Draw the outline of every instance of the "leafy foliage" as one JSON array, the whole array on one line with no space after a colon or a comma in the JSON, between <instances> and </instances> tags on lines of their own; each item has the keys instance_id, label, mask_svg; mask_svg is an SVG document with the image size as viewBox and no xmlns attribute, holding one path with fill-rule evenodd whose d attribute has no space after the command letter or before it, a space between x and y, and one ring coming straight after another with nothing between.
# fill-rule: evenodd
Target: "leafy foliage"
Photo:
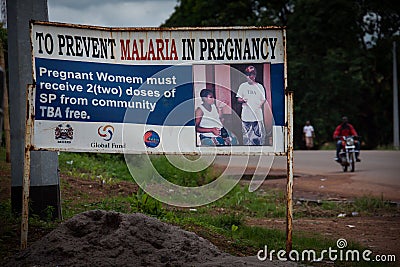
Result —
<instances>
[{"instance_id":1,"label":"leafy foliage","mask_svg":"<svg viewBox=\"0 0 400 267\"><path fill-rule=\"evenodd\" d=\"M166 213L165 212L162 206L161 202L151 197L147 194L140 188L139 189L137 193L137 194L132 196L131 201L131 208L135 211L151 215L156 217L160 217L164 215Z\"/></svg>"},{"instance_id":2,"label":"leafy foliage","mask_svg":"<svg viewBox=\"0 0 400 267\"><path fill-rule=\"evenodd\" d=\"M161 26L245 26L249 25L262 26L275 25L287 27L288 76L288 85L295 91L295 144L297 148L302 146L302 127L306 120L310 120L317 133L316 146L332 141L332 132L343 115L347 115L361 136L365 148L375 148L380 145L391 144L393 131L392 86L393 75L392 70L392 48L393 40L400 44L400 6L398 1L356 0L335 0L331 1L313 0L287 0L283 1L251 0L221 1L179 0L173 15ZM399 52L396 59L399 61Z\"/></svg>"},{"instance_id":3,"label":"leafy foliage","mask_svg":"<svg viewBox=\"0 0 400 267\"><path fill-rule=\"evenodd\" d=\"M217 1L213 0L209 1L185 0L181 0L179 5L175 7L175 11L167 21L161 26L222 26L245 25L250 25L256 18L253 9L255 3L251 0L239 0Z\"/></svg>"}]
</instances>

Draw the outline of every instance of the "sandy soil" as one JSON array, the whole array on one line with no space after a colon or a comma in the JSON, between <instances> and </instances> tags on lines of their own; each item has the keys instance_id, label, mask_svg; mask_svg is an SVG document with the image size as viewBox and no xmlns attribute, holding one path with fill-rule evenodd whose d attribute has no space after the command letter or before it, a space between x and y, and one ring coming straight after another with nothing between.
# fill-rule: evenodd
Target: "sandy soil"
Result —
<instances>
[{"instance_id":1,"label":"sandy soil","mask_svg":"<svg viewBox=\"0 0 400 267\"><path fill-rule=\"evenodd\" d=\"M210 242L198 236L194 233L186 231L142 214L126 214L96 210L82 213L63 223L53 231L26 249L10 259L5 266L125 266L289 266L281 262L261 262L255 257L235 257L221 251Z\"/></svg>"}]
</instances>

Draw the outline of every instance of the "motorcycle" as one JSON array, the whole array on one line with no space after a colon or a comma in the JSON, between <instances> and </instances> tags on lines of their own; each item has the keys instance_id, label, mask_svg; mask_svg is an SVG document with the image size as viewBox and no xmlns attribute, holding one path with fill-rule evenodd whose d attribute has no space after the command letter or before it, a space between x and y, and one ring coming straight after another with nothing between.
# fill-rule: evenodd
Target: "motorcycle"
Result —
<instances>
[{"instance_id":1,"label":"motorcycle","mask_svg":"<svg viewBox=\"0 0 400 267\"><path fill-rule=\"evenodd\" d=\"M342 148L339 154L339 165L340 163L344 172L347 172L349 167L350 167L350 171L353 172L355 171L356 153L360 152L356 150L356 146L355 143L358 137L356 136L342 136L340 139L342 143Z\"/></svg>"}]
</instances>

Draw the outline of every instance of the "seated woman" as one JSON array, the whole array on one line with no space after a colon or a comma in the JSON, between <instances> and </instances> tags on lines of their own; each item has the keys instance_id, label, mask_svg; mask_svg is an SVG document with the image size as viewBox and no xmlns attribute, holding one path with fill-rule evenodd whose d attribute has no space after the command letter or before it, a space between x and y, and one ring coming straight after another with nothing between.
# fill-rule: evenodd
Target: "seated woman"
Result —
<instances>
[{"instance_id":1,"label":"seated woman","mask_svg":"<svg viewBox=\"0 0 400 267\"><path fill-rule=\"evenodd\" d=\"M200 140L202 145L211 146L237 145L237 138L233 134L229 132L224 128L220 118L221 114L219 110L216 106L214 96L212 90L204 89L199 93L203 103L196 109L195 114L195 120L196 130L200 135Z\"/></svg>"}]
</instances>

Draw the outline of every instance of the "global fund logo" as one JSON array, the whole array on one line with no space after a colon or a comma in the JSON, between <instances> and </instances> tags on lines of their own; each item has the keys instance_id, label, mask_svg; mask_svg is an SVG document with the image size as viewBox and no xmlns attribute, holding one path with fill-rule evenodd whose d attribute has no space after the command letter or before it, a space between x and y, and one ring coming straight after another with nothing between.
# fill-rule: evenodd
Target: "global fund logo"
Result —
<instances>
[{"instance_id":1,"label":"global fund logo","mask_svg":"<svg viewBox=\"0 0 400 267\"><path fill-rule=\"evenodd\" d=\"M114 127L111 125L106 125L104 126L100 126L97 131L99 136L103 138L105 141L109 141L113 138L114 132Z\"/></svg>"},{"instance_id":2,"label":"global fund logo","mask_svg":"<svg viewBox=\"0 0 400 267\"><path fill-rule=\"evenodd\" d=\"M113 142L109 142L113 139L115 131L114 127L111 125L103 125L99 127L98 126L97 132L98 136L102 138L105 142L99 141L101 142L95 141L90 144L91 149L92 148L103 149L124 149L126 146L126 144L119 143Z\"/></svg>"}]
</instances>

